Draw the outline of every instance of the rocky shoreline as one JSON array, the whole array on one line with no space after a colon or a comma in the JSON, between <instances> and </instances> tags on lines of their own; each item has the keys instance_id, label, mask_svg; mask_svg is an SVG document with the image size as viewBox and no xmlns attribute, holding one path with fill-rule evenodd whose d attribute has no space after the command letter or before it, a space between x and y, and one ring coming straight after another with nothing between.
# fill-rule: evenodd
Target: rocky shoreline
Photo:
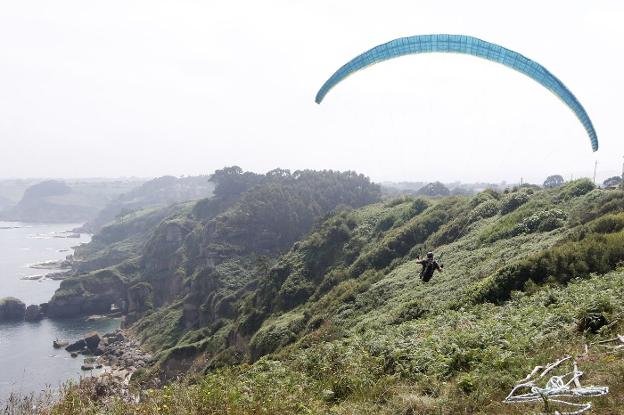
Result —
<instances>
[{"instance_id":1,"label":"rocky shoreline","mask_svg":"<svg viewBox=\"0 0 624 415\"><path fill-rule=\"evenodd\" d=\"M72 270L64 270L62 271L53 272L45 274L39 274L27 276L20 278L22 280L32 281L55 280L63 280L72 275L73 274Z\"/></svg>"},{"instance_id":2,"label":"rocky shoreline","mask_svg":"<svg viewBox=\"0 0 624 415\"><path fill-rule=\"evenodd\" d=\"M40 281L49 279L52 280L63 280L74 274L73 265L74 260L72 255L67 255L65 259L57 260L51 260L29 265L28 267L31 269L43 271L53 271L43 274L36 274L22 277L21 280L34 281Z\"/></svg>"},{"instance_id":3,"label":"rocky shoreline","mask_svg":"<svg viewBox=\"0 0 624 415\"><path fill-rule=\"evenodd\" d=\"M68 255L65 259L57 260L52 260L34 264L29 265L29 268L33 269L46 270L67 270L71 268L73 259L72 255Z\"/></svg>"},{"instance_id":4,"label":"rocky shoreline","mask_svg":"<svg viewBox=\"0 0 624 415\"><path fill-rule=\"evenodd\" d=\"M126 331L119 329L114 332L100 335L96 332L89 333L83 338L72 343L62 340L53 340L53 348L64 348L74 359L82 356L83 362L81 369L86 372L91 372L95 370L101 370L95 374L95 379L87 378L90 382L95 381L105 385L107 389L113 389L123 392L124 396L129 396L128 385L133 374L139 369L148 366L152 361L152 355L141 350L139 343L130 337Z\"/></svg>"}]
</instances>

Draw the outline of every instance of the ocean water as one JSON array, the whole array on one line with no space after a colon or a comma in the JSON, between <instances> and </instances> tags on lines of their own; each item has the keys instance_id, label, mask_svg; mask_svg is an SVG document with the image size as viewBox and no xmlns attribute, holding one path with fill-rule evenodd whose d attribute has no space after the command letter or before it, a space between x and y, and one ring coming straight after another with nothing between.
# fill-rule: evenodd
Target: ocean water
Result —
<instances>
[{"instance_id":1,"label":"ocean water","mask_svg":"<svg viewBox=\"0 0 624 415\"><path fill-rule=\"evenodd\" d=\"M51 342L56 339L76 340L89 331L96 331L103 333L114 330L119 327L120 321L116 319L107 319L88 321L84 319L54 320L45 319L35 323L21 322L0 323L0 405L12 392L23 394L36 393L47 388L56 388L61 384L69 380L92 375L81 370L82 358L71 358L69 354L62 349L54 349ZM75 228L79 224L30 224L11 222L0 222L0 298L10 296L17 297L27 305L47 302L59 286L61 281L47 280L22 280L23 277L45 274L56 271L52 270L30 268L30 265L56 260L61 260L73 252L72 247L89 241L89 235L83 234L78 238L64 238L69 230Z\"/></svg>"}]
</instances>

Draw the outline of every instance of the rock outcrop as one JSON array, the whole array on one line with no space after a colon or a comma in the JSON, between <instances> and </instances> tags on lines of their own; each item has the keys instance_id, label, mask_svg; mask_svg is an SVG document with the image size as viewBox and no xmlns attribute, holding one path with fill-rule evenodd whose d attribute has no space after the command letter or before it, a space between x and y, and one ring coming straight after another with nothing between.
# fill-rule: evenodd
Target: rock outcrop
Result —
<instances>
[{"instance_id":1,"label":"rock outcrop","mask_svg":"<svg viewBox=\"0 0 624 415\"><path fill-rule=\"evenodd\" d=\"M126 302L126 287L120 276L114 271L105 269L79 278L70 278L62 281L61 286L47 305L47 316L53 318L64 318L97 314L108 314L114 304L121 304Z\"/></svg>"},{"instance_id":2,"label":"rock outcrop","mask_svg":"<svg viewBox=\"0 0 624 415\"><path fill-rule=\"evenodd\" d=\"M86 346L88 350L92 353L96 352L100 343L101 339L100 335L96 332L93 332L86 335L84 341L85 339Z\"/></svg>"},{"instance_id":3,"label":"rock outcrop","mask_svg":"<svg viewBox=\"0 0 624 415\"><path fill-rule=\"evenodd\" d=\"M24 316L25 321L31 322L35 322L41 320L44 316L44 315L39 305L30 305L26 308Z\"/></svg>"},{"instance_id":4,"label":"rock outcrop","mask_svg":"<svg viewBox=\"0 0 624 415\"><path fill-rule=\"evenodd\" d=\"M18 299L13 297L7 297L0 299L0 321L19 320L23 320L25 315L26 307L24 303Z\"/></svg>"},{"instance_id":5,"label":"rock outcrop","mask_svg":"<svg viewBox=\"0 0 624 415\"><path fill-rule=\"evenodd\" d=\"M66 351L71 353L72 352L76 352L83 351L87 349L87 345L85 339L81 339L71 344L65 348Z\"/></svg>"},{"instance_id":6,"label":"rock outcrop","mask_svg":"<svg viewBox=\"0 0 624 415\"><path fill-rule=\"evenodd\" d=\"M53 347L56 349L67 347L69 344L69 342L65 340L59 340L57 339L53 341Z\"/></svg>"}]
</instances>

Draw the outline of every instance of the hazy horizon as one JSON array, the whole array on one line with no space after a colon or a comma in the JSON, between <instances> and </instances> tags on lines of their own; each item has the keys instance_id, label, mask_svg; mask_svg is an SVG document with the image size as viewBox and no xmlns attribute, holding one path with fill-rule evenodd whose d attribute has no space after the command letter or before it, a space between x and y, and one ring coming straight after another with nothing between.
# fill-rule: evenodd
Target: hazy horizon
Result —
<instances>
[{"instance_id":1,"label":"hazy horizon","mask_svg":"<svg viewBox=\"0 0 624 415\"><path fill-rule=\"evenodd\" d=\"M356 170L375 181L520 182L541 183L547 175L560 174L567 178L593 175L594 161L598 161L597 183L621 172L624 150L616 100L624 91L620 78L624 68L619 42L624 36L624 5L618 2L536 1L508 4L492 1L458 2L331 2L326 0L310 3L279 1L263 4L242 1L214 4L191 2L125 2L87 3L74 0L53 2L6 2L0 5L0 98L2 150L0 178L26 178L149 177L209 174L223 166L238 165L248 171L265 172L274 168ZM330 93L321 106L314 103L315 92L336 69L363 50L398 37L426 33L463 33L497 43L535 59L562 80L584 105L597 130L601 150L593 154L585 131L569 109L542 86L508 68L467 56L437 54L407 57L380 64L354 75Z\"/></svg>"}]
</instances>

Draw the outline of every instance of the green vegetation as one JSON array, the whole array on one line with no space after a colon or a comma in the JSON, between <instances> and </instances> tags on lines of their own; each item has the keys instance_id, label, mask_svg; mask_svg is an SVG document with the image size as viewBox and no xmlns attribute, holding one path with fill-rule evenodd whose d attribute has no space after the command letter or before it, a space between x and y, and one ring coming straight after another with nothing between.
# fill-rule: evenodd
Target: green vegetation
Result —
<instances>
[{"instance_id":1,"label":"green vegetation","mask_svg":"<svg viewBox=\"0 0 624 415\"><path fill-rule=\"evenodd\" d=\"M297 181L280 170L270 184L255 185L233 194L195 205L191 214L167 219L151 234L132 280L144 284L140 292L154 292L151 305L130 329L158 357L158 364L134 378L134 388L142 389L140 402L128 403L117 397L101 398L88 394L89 383L67 392L51 413L196 413L261 414L521 414L545 410L539 405L506 406L500 402L515 384L535 367L569 354L577 356L586 384L610 386L609 396L592 399L597 414L624 414L619 404L624 395L624 356L599 345L591 346L586 357L584 345L622 334L624 306L624 191L595 189L585 180L547 189L519 188L502 194L488 190L477 195L425 199L408 197L370 204L354 209L334 207L324 211L322 221L293 240L288 251L282 249L287 240L276 239L274 251L241 228L270 222L270 210L285 216L278 203L297 206L297 189L273 190L280 180L286 188ZM447 266L426 285L417 278L420 268L414 259L430 249ZM256 227L254 235L275 231L275 227ZM148 389L155 378L168 387ZM308 222L283 218L291 227ZM331 192L319 190L314 196L321 200ZM265 185L270 198L260 196ZM296 215L307 215L305 206Z\"/></svg>"},{"instance_id":2,"label":"green vegetation","mask_svg":"<svg viewBox=\"0 0 624 415\"><path fill-rule=\"evenodd\" d=\"M83 229L92 233L99 232L105 226L117 220L122 223L125 216L131 215L135 212L147 209L153 209L163 208L173 204L200 199L211 196L214 184L209 180L209 176L195 176L183 177L163 176L148 181L133 189L120 195L108 203L84 225Z\"/></svg>"}]
</instances>

